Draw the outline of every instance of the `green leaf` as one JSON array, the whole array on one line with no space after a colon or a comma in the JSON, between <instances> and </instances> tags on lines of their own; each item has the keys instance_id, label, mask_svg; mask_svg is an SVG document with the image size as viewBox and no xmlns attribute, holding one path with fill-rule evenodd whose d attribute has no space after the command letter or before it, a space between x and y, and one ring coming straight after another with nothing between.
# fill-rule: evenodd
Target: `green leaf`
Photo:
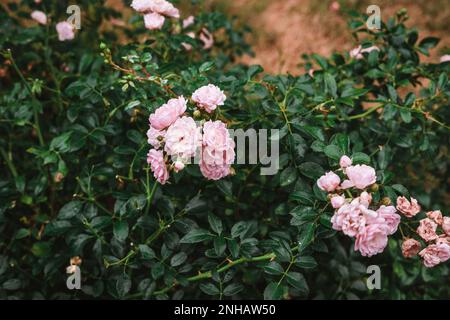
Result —
<instances>
[{"instance_id":1,"label":"green leaf","mask_svg":"<svg viewBox=\"0 0 450 320\"><path fill-rule=\"evenodd\" d=\"M278 285L278 283L274 282L270 282L266 287L264 291L264 299L267 300L277 300L281 299L282 296L284 291L284 287L282 285Z\"/></svg>"},{"instance_id":2,"label":"green leaf","mask_svg":"<svg viewBox=\"0 0 450 320\"><path fill-rule=\"evenodd\" d=\"M301 164L300 163L299 169L301 173L307 177L308 177L315 180L324 174L325 170L318 164L314 162L305 162Z\"/></svg>"},{"instance_id":3,"label":"green leaf","mask_svg":"<svg viewBox=\"0 0 450 320\"><path fill-rule=\"evenodd\" d=\"M132 283L128 276L129 275L123 275L119 277L116 282L116 289L119 296L119 297L123 298L130 290L132 285Z\"/></svg>"},{"instance_id":4,"label":"green leaf","mask_svg":"<svg viewBox=\"0 0 450 320\"><path fill-rule=\"evenodd\" d=\"M360 152L356 152L351 156L353 164L370 164L371 160L369 156L367 154Z\"/></svg>"},{"instance_id":5,"label":"green leaf","mask_svg":"<svg viewBox=\"0 0 450 320\"><path fill-rule=\"evenodd\" d=\"M337 86L335 78L331 74L327 73L325 73L324 78L327 90L333 97L337 97Z\"/></svg>"},{"instance_id":6,"label":"green leaf","mask_svg":"<svg viewBox=\"0 0 450 320\"><path fill-rule=\"evenodd\" d=\"M201 229L192 229L191 231L186 234L182 239L181 237L180 243L185 243L189 244L201 242L212 239L213 235L208 232L207 230Z\"/></svg>"},{"instance_id":7,"label":"green leaf","mask_svg":"<svg viewBox=\"0 0 450 320\"><path fill-rule=\"evenodd\" d=\"M116 239L122 242L126 240L128 236L129 232L129 227L127 221L123 220L122 220L114 223L113 232Z\"/></svg>"},{"instance_id":8,"label":"green leaf","mask_svg":"<svg viewBox=\"0 0 450 320\"><path fill-rule=\"evenodd\" d=\"M316 261L313 257L309 256L300 256L296 258L295 265L300 268L309 269L315 268L318 265Z\"/></svg>"},{"instance_id":9,"label":"green leaf","mask_svg":"<svg viewBox=\"0 0 450 320\"><path fill-rule=\"evenodd\" d=\"M271 261L265 266L264 267L264 271L267 273L271 275L278 275L283 274L284 270L282 267L279 263L275 261Z\"/></svg>"},{"instance_id":10,"label":"green leaf","mask_svg":"<svg viewBox=\"0 0 450 320\"><path fill-rule=\"evenodd\" d=\"M400 111L400 115L402 119L405 123L410 123L412 120L411 112L409 110L401 109Z\"/></svg>"},{"instance_id":11,"label":"green leaf","mask_svg":"<svg viewBox=\"0 0 450 320\"><path fill-rule=\"evenodd\" d=\"M311 244L312 240L313 240L316 227L314 223L310 223L306 225L305 225L301 233L300 233L298 241L299 245L299 251L300 253L304 249Z\"/></svg>"},{"instance_id":12,"label":"green leaf","mask_svg":"<svg viewBox=\"0 0 450 320\"><path fill-rule=\"evenodd\" d=\"M29 229L21 228L17 231L17 232L15 236L16 241L17 240L22 239L29 236L30 235L30 231Z\"/></svg>"},{"instance_id":13,"label":"green leaf","mask_svg":"<svg viewBox=\"0 0 450 320\"><path fill-rule=\"evenodd\" d=\"M289 197L290 200L296 201L303 204L308 205L313 205L314 203L314 196L311 194L307 192L303 191L296 191L292 193L291 193Z\"/></svg>"},{"instance_id":14,"label":"green leaf","mask_svg":"<svg viewBox=\"0 0 450 320\"><path fill-rule=\"evenodd\" d=\"M170 264L172 267L176 267L179 266L185 262L187 258L187 254L184 252L179 252L171 258Z\"/></svg>"},{"instance_id":15,"label":"green leaf","mask_svg":"<svg viewBox=\"0 0 450 320\"><path fill-rule=\"evenodd\" d=\"M201 283L199 287L201 291L208 295L215 296L215 295L219 295L220 293L219 289L212 283Z\"/></svg>"},{"instance_id":16,"label":"green leaf","mask_svg":"<svg viewBox=\"0 0 450 320\"><path fill-rule=\"evenodd\" d=\"M228 285L227 285L223 291L223 294L226 296L233 296L244 290L244 286L241 284L236 283L232 283Z\"/></svg>"},{"instance_id":17,"label":"green leaf","mask_svg":"<svg viewBox=\"0 0 450 320\"><path fill-rule=\"evenodd\" d=\"M208 216L208 220L211 227L213 231L217 233L217 234L221 234L223 230L222 222L219 218L212 214L209 214Z\"/></svg>"},{"instance_id":18,"label":"green leaf","mask_svg":"<svg viewBox=\"0 0 450 320\"><path fill-rule=\"evenodd\" d=\"M297 177L297 172L296 168L292 167L293 166L289 166L281 172L280 179L280 186L283 187L287 186L291 184L296 181Z\"/></svg>"},{"instance_id":19,"label":"green leaf","mask_svg":"<svg viewBox=\"0 0 450 320\"><path fill-rule=\"evenodd\" d=\"M301 273L295 272L289 272L286 276L288 283L295 288L300 291L302 296L307 296L309 293L309 288L304 277Z\"/></svg>"},{"instance_id":20,"label":"green leaf","mask_svg":"<svg viewBox=\"0 0 450 320\"><path fill-rule=\"evenodd\" d=\"M157 280L159 278L164 275L164 265L160 262L156 262L152 267L151 272L153 279Z\"/></svg>"},{"instance_id":21,"label":"green leaf","mask_svg":"<svg viewBox=\"0 0 450 320\"><path fill-rule=\"evenodd\" d=\"M328 158L339 161L339 160L343 154L337 145L327 145L329 146L325 147L324 152Z\"/></svg>"},{"instance_id":22,"label":"green leaf","mask_svg":"<svg viewBox=\"0 0 450 320\"><path fill-rule=\"evenodd\" d=\"M83 203L80 201L75 200L68 203L63 206L60 210L58 215L58 219L70 219L79 214L82 208Z\"/></svg>"},{"instance_id":23,"label":"green leaf","mask_svg":"<svg viewBox=\"0 0 450 320\"><path fill-rule=\"evenodd\" d=\"M38 257L46 257L50 255L51 253L51 244L47 242L36 242L38 243L34 243L31 249L32 254Z\"/></svg>"},{"instance_id":24,"label":"green leaf","mask_svg":"<svg viewBox=\"0 0 450 320\"><path fill-rule=\"evenodd\" d=\"M2 284L2 288L6 290L10 290L11 291L19 289L21 286L21 280L19 279L8 279Z\"/></svg>"},{"instance_id":25,"label":"green leaf","mask_svg":"<svg viewBox=\"0 0 450 320\"><path fill-rule=\"evenodd\" d=\"M231 233L232 238L243 237L248 230L249 229L249 225L248 223L244 221L241 221L232 226Z\"/></svg>"},{"instance_id":26,"label":"green leaf","mask_svg":"<svg viewBox=\"0 0 450 320\"><path fill-rule=\"evenodd\" d=\"M154 250L147 246L148 245L143 244L141 245L139 245L139 250L141 253L143 259L147 260L151 260L155 258L156 256Z\"/></svg>"}]
</instances>

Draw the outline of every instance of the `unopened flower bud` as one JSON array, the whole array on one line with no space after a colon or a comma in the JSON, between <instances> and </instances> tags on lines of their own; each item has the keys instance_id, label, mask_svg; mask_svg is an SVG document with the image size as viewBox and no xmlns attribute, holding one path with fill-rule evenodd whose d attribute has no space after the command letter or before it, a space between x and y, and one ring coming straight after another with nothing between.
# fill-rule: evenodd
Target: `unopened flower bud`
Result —
<instances>
[{"instance_id":1,"label":"unopened flower bud","mask_svg":"<svg viewBox=\"0 0 450 320\"><path fill-rule=\"evenodd\" d=\"M392 203L390 198L388 197L384 197L381 202L383 205L388 206L392 204L390 203Z\"/></svg>"},{"instance_id":2,"label":"unopened flower bud","mask_svg":"<svg viewBox=\"0 0 450 320\"><path fill-rule=\"evenodd\" d=\"M372 192L377 192L379 189L379 185L375 183L375 184L372 185L370 189Z\"/></svg>"}]
</instances>

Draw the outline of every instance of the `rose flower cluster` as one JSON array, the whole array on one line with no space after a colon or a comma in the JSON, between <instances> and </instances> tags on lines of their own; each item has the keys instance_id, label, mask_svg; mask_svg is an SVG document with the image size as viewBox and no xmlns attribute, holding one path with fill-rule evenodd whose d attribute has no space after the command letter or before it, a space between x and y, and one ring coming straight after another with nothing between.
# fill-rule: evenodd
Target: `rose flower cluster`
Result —
<instances>
[{"instance_id":1,"label":"rose flower cluster","mask_svg":"<svg viewBox=\"0 0 450 320\"><path fill-rule=\"evenodd\" d=\"M154 30L161 29L165 21L165 17L180 18L179 10L173 6L173 4L165 0L133 0L131 6L135 10L140 13L144 14L144 23L146 28L150 30Z\"/></svg>"},{"instance_id":2,"label":"rose flower cluster","mask_svg":"<svg viewBox=\"0 0 450 320\"><path fill-rule=\"evenodd\" d=\"M448 260L450 257L450 217L443 216L440 210L435 211L430 211L426 213L427 218L421 219L418 227L416 231L417 235L427 244L426 248L422 249L422 245L420 241L412 238L405 238L402 244L402 252L404 257L409 258L416 256L418 254L423 260L425 267L433 267ZM405 217L410 218L414 217L421 211L421 207L418 203L416 199L412 198L409 200L404 197L399 197L397 200L397 208ZM441 229L441 234L438 234L438 229Z\"/></svg>"},{"instance_id":3,"label":"rose flower cluster","mask_svg":"<svg viewBox=\"0 0 450 320\"><path fill-rule=\"evenodd\" d=\"M339 162L340 167L339 172L346 177L341 183L341 177L333 171L328 172L317 180L317 184L320 189L329 193L331 204L336 211L331 219L333 229L341 231L348 236L355 238L355 248L364 256L369 257L382 252L388 243L388 236L393 234L397 231L402 217L397 214L397 210L407 218L411 218L415 216L421 211L421 207L416 199L412 198L398 197L396 203L396 207L382 205L377 208L371 208L372 196L366 189L374 184L377 178L374 168L366 165L352 165L352 161L349 157L344 155ZM419 255L423 260L425 267L433 267L448 260L450 256L450 217L444 217L440 211L431 211L426 213L427 218L420 220L419 226L415 232L428 246L422 250L422 245L418 240L411 238L405 238L402 244L402 252L405 258L409 258ZM351 196L355 191L360 192L357 197ZM443 230L439 235L438 229ZM345 196L346 192L349 199Z\"/></svg>"},{"instance_id":4,"label":"rose flower cluster","mask_svg":"<svg viewBox=\"0 0 450 320\"><path fill-rule=\"evenodd\" d=\"M355 245L355 250L358 250L364 256L372 256L382 252L388 243L388 236L396 232L400 222L400 218L395 207L382 205L378 208L371 208L372 196L366 189L375 183L377 178L374 168L366 165L352 165L352 160L347 156L343 156L340 160L340 172L347 178L341 182L341 177L337 174L331 171L319 178L317 182L318 187L322 190L330 193L331 204L336 210L331 220L333 229L341 231L348 236L356 238ZM351 188L355 191L361 191L358 197L352 198L352 193L348 192L349 199L345 197L346 190Z\"/></svg>"},{"instance_id":5,"label":"rose flower cluster","mask_svg":"<svg viewBox=\"0 0 450 320\"><path fill-rule=\"evenodd\" d=\"M147 159L155 178L160 184L165 184L169 178L170 171L179 172L195 157L199 155L199 164L200 170L204 177L211 180L218 180L232 173L231 166L235 157L235 144L228 131L225 123L219 120L203 120L198 124L186 113L188 101L182 96L170 100L161 106L149 117L150 127L147 133L148 142L153 148L149 151ZM222 91L216 86L210 84L196 90L192 95L191 99L196 105L198 109L193 113L200 115L205 114L209 116L219 106L223 105L226 97Z\"/></svg>"}]
</instances>

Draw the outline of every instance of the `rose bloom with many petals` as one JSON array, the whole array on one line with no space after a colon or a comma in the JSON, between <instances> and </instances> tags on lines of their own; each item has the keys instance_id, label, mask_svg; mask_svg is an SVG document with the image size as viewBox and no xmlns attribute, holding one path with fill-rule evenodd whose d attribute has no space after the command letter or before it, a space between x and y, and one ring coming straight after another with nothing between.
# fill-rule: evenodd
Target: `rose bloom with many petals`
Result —
<instances>
[{"instance_id":1,"label":"rose bloom with many petals","mask_svg":"<svg viewBox=\"0 0 450 320\"><path fill-rule=\"evenodd\" d=\"M441 225L443 222L443 218L442 214L440 210L436 210L434 211L430 211L426 213L427 217L434 221L435 222L439 225Z\"/></svg>"},{"instance_id":2,"label":"rose bloom with many petals","mask_svg":"<svg viewBox=\"0 0 450 320\"><path fill-rule=\"evenodd\" d=\"M433 244L422 250L419 254L424 260L424 265L429 268L437 265L448 260L450 257L450 246L446 244Z\"/></svg>"},{"instance_id":3,"label":"rose bloom with many petals","mask_svg":"<svg viewBox=\"0 0 450 320\"><path fill-rule=\"evenodd\" d=\"M58 35L58 37L59 41L63 41L70 40L74 39L75 35L74 30L74 28L72 24L66 21L64 21L56 24L56 28Z\"/></svg>"},{"instance_id":4,"label":"rose bloom with many petals","mask_svg":"<svg viewBox=\"0 0 450 320\"><path fill-rule=\"evenodd\" d=\"M169 178L169 175L164 158L163 152L153 149L152 149L148 152L147 159L147 163L150 164L152 172L153 172L155 179L160 183L164 185Z\"/></svg>"},{"instance_id":5,"label":"rose bloom with many petals","mask_svg":"<svg viewBox=\"0 0 450 320\"><path fill-rule=\"evenodd\" d=\"M406 240L402 243L402 253L405 258L409 258L413 257L417 255L421 248L421 246L420 242L414 239L411 238Z\"/></svg>"},{"instance_id":6,"label":"rose bloom with many petals","mask_svg":"<svg viewBox=\"0 0 450 320\"><path fill-rule=\"evenodd\" d=\"M446 217L448 216L444 217L443 218L442 228L446 235L450 236L450 217Z\"/></svg>"},{"instance_id":7,"label":"rose bloom with many petals","mask_svg":"<svg viewBox=\"0 0 450 320\"><path fill-rule=\"evenodd\" d=\"M388 227L384 224L380 224L376 223L374 224L370 224L363 229L356 237L355 245L354 249L359 250L362 256L370 257L379 253L383 252L388 242Z\"/></svg>"},{"instance_id":8,"label":"rose bloom with many petals","mask_svg":"<svg viewBox=\"0 0 450 320\"><path fill-rule=\"evenodd\" d=\"M45 25L47 24L47 17L45 13L41 11L37 10L36 10L31 13L31 18L36 21L40 24Z\"/></svg>"},{"instance_id":9,"label":"rose bloom with many petals","mask_svg":"<svg viewBox=\"0 0 450 320\"><path fill-rule=\"evenodd\" d=\"M235 157L235 152L234 150L235 144L228 131L224 123L220 121L210 121L204 123L203 131L202 157L200 163L200 170L205 177L211 180L218 180L230 174L230 169Z\"/></svg>"},{"instance_id":10,"label":"rose bloom with many petals","mask_svg":"<svg viewBox=\"0 0 450 320\"><path fill-rule=\"evenodd\" d=\"M345 212L343 213L342 224L342 232L350 237L354 237L358 234L363 231L366 226L366 219L365 215L361 211L360 205L350 205L345 208Z\"/></svg>"},{"instance_id":11,"label":"rose bloom with many petals","mask_svg":"<svg viewBox=\"0 0 450 320\"><path fill-rule=\"evenodd\" d=\"M201 128L197 126L194 120L190 117L184 117L177 119L167 130L165 137L165 145L164 149L167 153L167 154L183 161L187 161L196 154L197 148L201 146L202 140Z\"/></svg>"},{"instance_id":12,"label":"rose bloom with many petals","mask_svg":"<svg viewBox=\"0 0 450 320\"><path fill-rule=\"evenodd\" d=\"M354 187L360 189L364 189L369 186L376 182L376 174L374 168L366 165L356 165L354 166L350 166L346 168L346 173L349 179L345 181L349 181L344 184L345 189L350 187Z\"/></svg>"},{"instance_id":13,"label":"rose bloom with many petals","mask_svg":"<svg viewBox=\"0 0 450 320\"><path fill-rule=\"evenodd\" d=\"M317 180L317 184L320 189L324 191L331 192L333 192L339 186L340 182L340 177L332 171L328 172Z\"/></svg>"},{"instance_id":14,"label":"rose bloom with many petals","mask_svg":"<svg viewBox=\"0 0 450 320\"><path fill-rule=\"evenodd\" d=\"M397 198L397 206L396 204L397 209L407 217L409 218L413 217L418 213L420 212L421 208L416 199L415 199L411 197L411 202L406 199L406 198L402 196Z\"/></svg>"},{"instance_id":15,"label":"rose bloom with many petals","mask_svg":"<svg viewBox=\"0 0 450 320\"><path fill-rule=\"evenodd\" d=\"M161 29L164 24L165 19L164 16L157 13L151 12L153 13L148 13L144 15L144 20L145 28L149 30L157 30Z\"/></svg>"},{"instance_id":16,"label":"rose bloom with many petals","mask_svg":"<svg viewBox=\"0 0 450 320\"><path fill-rule=\"evenodd\" d=\"M218 106L222 106L226 99L226 97L221 89L214 85L210 84L197 89L192 95L192 100L197 103L200 108L204 108L206 112L210 113L214 111Z\"/></svg>"},{"instance_id":17,"label":"rose bloom with many petals","mask_svg":"<svg viewBox=\"0 0 450 320\"><path fill-rule=\"evenodd\" d=\"M385 220L385 223L388 228L388 234L391 235L395 233L396 232L401 219L400 215L396 214L396 210L394 206L386 206L382 205L376 212L380 215L379 216Z\"/></svg>"},{"instance_id":18,"label":"rose bloom with many petals","mask_svg":"<svg viewBox=\"0 0 450 320\"><path fill-rule=\"evenodd\" d=\"M157 130L162 130L168 127L172 124L185 112L187 107L186 105L186 101L182 95L178 98L170 99L167 103L158 108L153 114L151 114L149 119L151 126Z\"/></svg>"},{"instance_id":19,"label":"rose bloom with many petals","mask_svg":"<svg viewBox=\"0 0 450 320\"><path fill-rule=\"evenodd\" d=\"M420 224L418 228L417 227L417 232L421 238L422 237L425 241L429 242L434 240L438 238L438 235L436 234L437 224L432 220L428 218L427 218L420 220Z\"/></svg>"},{"instance_id":20,"label":"rose bloom with many petals","mask_svg":"<svg viewBox=\"0 0 450 320\"><path fill-rule=\"evenodd\" d=\"M173 4L165 0L133 0L131 6L135 10L142 13L148 13L153 12L170 17L179 18L179 10L174 7Z\"/></svg>"}]
</instances>

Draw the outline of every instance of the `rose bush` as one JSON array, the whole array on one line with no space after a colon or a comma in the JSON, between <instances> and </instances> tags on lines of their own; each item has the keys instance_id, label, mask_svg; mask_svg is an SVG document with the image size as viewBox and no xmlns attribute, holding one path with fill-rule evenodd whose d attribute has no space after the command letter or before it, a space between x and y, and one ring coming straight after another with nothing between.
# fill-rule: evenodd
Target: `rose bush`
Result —
<instances>
[{"instance_id":1,"label":"rose bush","mask_svg":"<svg viewBox=\"0 0 450 320\"><path fill-rule=\"evenodd\" d=\"M203 13L197 5L192 8L193 18L173 1L132 1L133 15L128 20L102 2L78 1L83 13L81 30L65 26L67 2L43 1L36 3L32 0L6 4L0 14L1 85L0 116L0 149L3 170L0 174L0 298L120 298L124 299L231 298L295 299L300 298L448 298L450 290L442 281L448 277L449 242L448 192L449 138L449 62L424 63L422 59L439 41L431 37L420 38L417 30L405 27L406 13L402 11L382 25L381 31L373 32L365 29L365 17L354 14L350 26L355 37L355 51L336 53L331 56L304 55L306 75L265 75L261 67L236 63L237 56L252 52L243 39L246 32L220 13ZM235 145L226 129L280 129L278 134L269 138L280 145L279 173L271 176L260 175L261 164L234 165ZM382 268L382 290L368 290L365 284L367 266L376 264ZM81 269L82 289L71 291L66 288L66 270L74 273L76 265ZM186 161L197 152L201 153L199 164Z\"/></svg>"}]
</instances>

